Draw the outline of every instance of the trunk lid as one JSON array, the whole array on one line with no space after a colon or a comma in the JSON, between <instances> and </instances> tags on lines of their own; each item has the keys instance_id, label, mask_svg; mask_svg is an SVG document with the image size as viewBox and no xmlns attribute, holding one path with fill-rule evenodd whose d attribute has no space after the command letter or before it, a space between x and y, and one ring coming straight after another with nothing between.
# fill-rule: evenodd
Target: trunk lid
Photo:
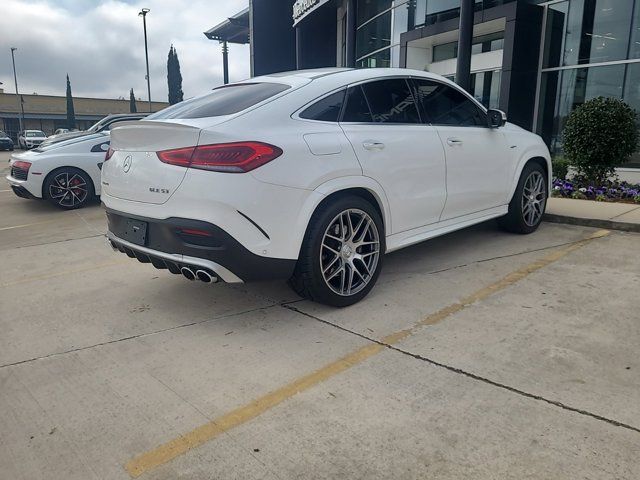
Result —
<instances>
[{"instance_id":1,"label":"trunk lid","mask_svg":"<svg viewBox=\"0 0 640 480\"><path fill-rule=\"evenodd\" d=\"M111 147L114 151L112 157L102 165L102 189L108 195L123 199L145 203L160 204L165 203L173 194L181 184L187 172L187 168L167 164L160 161L156 152L164 150L197 146L201 130L198 126L169 122L147 121L121 123L111 131Z\"/></svg>"}]
</instances>

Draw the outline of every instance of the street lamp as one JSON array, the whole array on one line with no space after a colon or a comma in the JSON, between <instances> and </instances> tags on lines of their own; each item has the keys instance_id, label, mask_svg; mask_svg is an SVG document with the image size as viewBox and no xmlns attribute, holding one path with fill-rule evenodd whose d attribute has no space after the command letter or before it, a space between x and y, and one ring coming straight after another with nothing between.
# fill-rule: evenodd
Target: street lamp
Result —
<instances>
[{"instance_id":1,"label":"street lamp","mask_svg":"<svg viewBox=\"0 0 640 480\"><path fill-rule=\"evenodd\" d=\"M17 47L10 47L11 51L13 68L16 96L18 100L20 108L21 115L19 119L20 126L19 127L21 132L23 130L24 118L24 108L22 100L19 94L18 87L14 53Z\"/></svg>"},{"instance_id":2,"label":"street lamp","mask_svg":"<svg viewBox=\"0 0 640 480\"><path fill-rule=\"evenodd\" d=\"M146 76L148 91L148 96L149 112L152 112L151 103L150 80L149 73L148 47L147 42L146 18L146 14L151 10L147 8L142 8L138 15L143 18L144 38L145 47L146 69Z\"/></svg>"}]
</instances>

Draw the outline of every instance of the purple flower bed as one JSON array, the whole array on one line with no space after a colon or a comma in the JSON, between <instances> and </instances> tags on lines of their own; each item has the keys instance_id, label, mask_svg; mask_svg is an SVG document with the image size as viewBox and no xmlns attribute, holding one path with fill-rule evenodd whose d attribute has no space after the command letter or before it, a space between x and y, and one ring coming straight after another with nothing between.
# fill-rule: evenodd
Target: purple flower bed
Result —
<instances>
[{"instance_id":1,"label":"purple flower bed","mask_svg":"<svg viewBox=\"0 0 640 480\"><path fill-rule=\"evenodd\" d=\"M592 200L608 202L640 203L640 184L630 184L626 182L611 181L601 185L592 185L577 178L569 180L563 180L556 178L553 180L552 195L557 197Z\"/></svg>"}]
</instances>

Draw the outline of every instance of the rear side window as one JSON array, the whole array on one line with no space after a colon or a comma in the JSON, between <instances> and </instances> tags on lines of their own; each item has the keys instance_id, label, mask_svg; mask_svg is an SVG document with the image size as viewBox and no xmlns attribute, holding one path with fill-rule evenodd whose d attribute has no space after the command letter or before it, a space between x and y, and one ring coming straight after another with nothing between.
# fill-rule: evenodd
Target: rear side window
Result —
<instances>
[{"instance_id":1,"label":"rear side window","mask_svg":"<svg viewBox=\"0 0 640 480\"><path fill-rule=\"evenodd\" d=\"M388 79L367 83L362 86L370 107L374 122L379 123L421 123L417 108L410 87L406 80L402 79Z\"/></svg>"},{"instance_id":2,"label":"rear side window","mask_svg":"<svg viewBox=\"0 0 640 480\"><path fill-rule=\"evenodd\" d=\"M288 85L275 83L245 83L216 88L211 93L181 102L158 112L147 117L148 120L171 119L188 119L221 116L237 113L253 106L290 88Z\"/></svg>"},{"instance_id":3,"label":"rear side window","mask_svg":"<svg viewBox=\"0 0 640 480\"><path fill-rule=\"evenodd\" d=\"M364 122L368 123L372 122L372 118L369 106L362 90L361 86L350 87L347 92L345 106L342 119L343 122Z\"/></svg>"},{"instance_id":4,"label":"rear side window","mask_svg":"<svg viewBox=\"0 0 640 480\"><path fill-rule=\"evenodd\" d=\"M300 118L323 121L333 122L337 122L342 108L346 90L341 90L318 101L307 108L300 114Z\"/></svg>"},{"instance_id":5,"label":"rear side window","mask_svg":"<svg viewBox=\"0 0 640 480\"><path fill-rule=\"evenodd\" d=\"M416 86L416 94L419 104L420 102L429 122L436 125L459 126L487 126L486 114L472 101L464 94L456 89L447 85L427 80L415 80Z\"/></svg>"}]
</instances>

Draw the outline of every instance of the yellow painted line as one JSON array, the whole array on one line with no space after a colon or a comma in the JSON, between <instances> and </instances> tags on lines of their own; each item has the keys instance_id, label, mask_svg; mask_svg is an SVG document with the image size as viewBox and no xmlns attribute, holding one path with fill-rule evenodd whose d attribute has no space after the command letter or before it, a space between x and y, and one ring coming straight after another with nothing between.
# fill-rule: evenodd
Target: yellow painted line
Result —
<instances>
[{"instance_id":1,"label":"yellow painted line","mask_svg":"<svg viewBox=\"0 0 640 480\"><path fill-rule=\"evenodd\" d=\"M0 284L0 288L8 287L34 281L43 280L76 273L80 273L121 264L131 263L125 260L118 261L114 261L90 266L72 270L67 270L54 273L28 277L11 282Z\"/></svg>"},{"instance_id":2,"label":"yellow painted line","mask_svg":"<svg viewBox=\"0 0 640 480\"><path fill-rule=\"evenodd\" d=\"M295 395L304 391L361 363L387 348L381 344L374 343L361 348L313 372L279 388L245 405L225 414L158 447L134 458L125 464L125 468L131 477L136 478L217 437L223 433L255 418ZM609 231L601 230L588 237L554 252L505 276L501 279L446 307L428 316L413 326L382 338L381 343L391 345L406 339L421 327L435 324L474 303L480 301L528 276L532 273L556 261L583 246L590 241L608 235Z\"/></svg>"}]
</instances>

